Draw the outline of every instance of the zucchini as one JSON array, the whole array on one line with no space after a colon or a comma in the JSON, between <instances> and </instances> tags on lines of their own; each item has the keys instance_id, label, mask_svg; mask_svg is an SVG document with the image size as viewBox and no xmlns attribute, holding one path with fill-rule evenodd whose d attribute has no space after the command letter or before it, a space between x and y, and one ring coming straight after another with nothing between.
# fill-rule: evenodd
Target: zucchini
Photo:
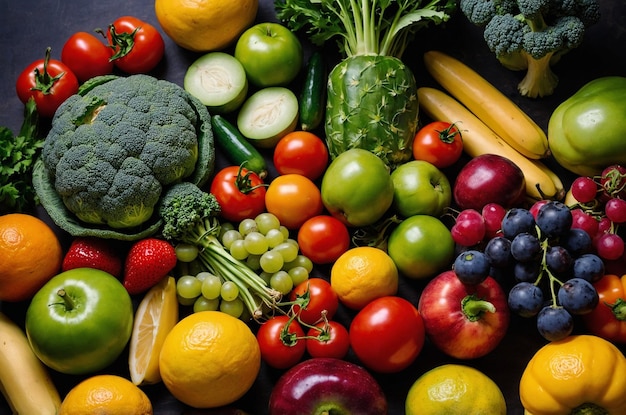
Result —
<instances>
[{"instance_id":1,"label":"zucchini","mask_svg":"<svg viewBox=\"0 0 626 415\"><path fill-rule=\"evenodd\" d=\"M315 51L310 57L307 63L304 82L302 88L299 98L299 103L300 111L299 120L302 130L309 131L316 129L321 123L323 119L325 106L327 77L325 62L322 55L319 51Z\"/></svg>"},{"instance_id":2,"label":"zucchini","mask_svg":"<svg viewBox=\"0 0 626 415\"><path fill-rule=\"evenodd\" d=\"M245 162L244 167L254 172L261 178L265 178L268 172L266 162L264 158L260 153L239 131L235 126L221 115L212 115L211 123L216 143L225 154L229 161L236 165L241 165Z\"/></svg>"}]
</instances>

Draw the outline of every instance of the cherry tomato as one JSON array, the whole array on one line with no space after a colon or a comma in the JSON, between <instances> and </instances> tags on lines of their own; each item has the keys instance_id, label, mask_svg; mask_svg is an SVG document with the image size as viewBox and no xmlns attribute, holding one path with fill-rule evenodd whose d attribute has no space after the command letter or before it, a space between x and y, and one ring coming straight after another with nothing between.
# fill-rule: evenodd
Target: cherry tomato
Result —
<instances>
[{"instance_id":1,"label":"cherry tomato","mask_svg":"<svg viewBox=\"0 0 626 415\"><path fill-rule=\"evenodd\" d=\"M109 26L109 30L107 36L109 43L114 49L115 53L111 58L116 67L129 74L146 73L154 69L163 57L165 45L162 37L158 30L152 25L135 17L129 16L124 16L117 19Z\"/></svg>"},{"instance_id":2,"label":"cherry tomato","mask_svg":"<svg viewBox=\"0 0 626 415\"><path fill-rule=\"evenodd\" d=\"M307 220L322 213L323 207L320 190L311 180L304 176L297 174L280 175L271 182L267 190L265 201L266 207L268 212L272 213L279 218L281 224L292 230L297 229Z\"/></svg>"},{"instance_id":3,"label":"cherry tomato","mask_svg":"<svg viewBox=\"0 0 626 415\"><path fill-rule=\"evenodd\" d=\"M424 160L429 162L439 168L444 168L450 166L460 159L463 149L462 134L455 124L442 121L434 121L420 128L416 134L413 143L413 155L416 160Z\"/></svg>"},{"instance_id":4,"label":"cherry tomato","mask_svg":"<svg viewBox=\"0 0 626 415\"><path fill-rule=\"evenodd\" d=\"M16 91L19 98L24 104L32 97L34 99L39 115L46 118L53 117L58 107L68 98L77 93L79 87L79 83L77 78L70 68L61 61L50 58L51 49L47 47L45 58L36 61L27 66L18 77L16 83Z\"/></svg>"},{"instance_id":5,"label":"cherry tomato","mask_svg":"<svg viewBox=\"0 0 626 415\"><path fill-rule=\"evenodd\" d=\"M338 297L332 288L329 282L324 279L313 277L297 285L290 293L289 301L293 302L299 299L304 302L301 306L297 304L292 305L294 313L299 313L300 320L306 324L312 325L318 322L322 319L322 314L324 311L328 320L332 319L338 309L339 303Z\"/></svg>"},{"instance_id":6,"label":"cherry tomato","mask_svg":"<svg viewBox=\"0 0 626 415\"><path fill-rule=\"evenodd\" d=\"M303 329L298 322L285 315L280 315L271 318L261 325L256 335L259 345L262 359L271 367L278 369L284 369L292 367L302 359L306 350L306 341Z\"/></svg>"},{"instance_id":7,"label":"cherry tomato","mask_svg":"<svg viewBox=\"0 0 626 415\"><path fill-rule=\"evenodd\" d=\"M283 175L293 173L302 175L314 181L322 175L328 165L329 155L326 145L322 139L316 135L312 133L304 131L293 131L282 138L277 144L274 149L273 162L278 172Z\"/></svg>"},{"instance_id":8,"label":"cherry tomato","mask_svg":"<svg viewBox=\"0 0 626 415\"><path fill-rule=\"evenodd\" d=\"M265 206L266 188L262 179L255 173L243 167L237 166L229 166L220 170L213 178L210 188L210 192L215 196L221 207L221 216L228 221L237 222L247 218L253 218L265 211Z\"/></svg>"},{"instance_id":9,"label":"cherry tomato","mask_svg":"<svg viewBox=\"0 0 626 415\"><path fill-rule=\"evenodd\" d=\"M416 307L406 299L395 296L386 296L374 300L361 309L352 320L349 330L351 347L364 366L380 373L393 373L401 371L407 367L414 361L421 351L425 340L425 330L423 321Z\"/></svg>"},{"instance_id":10,"label":"cherry tomato","mask_svg":"<svg viewBox=\"0 0 626 415\"><path fill-rule=\"evenodd\" d=\"M113 50L94 35L86 32L78 32L69 37L64 45L61 54L61 59L74 73L81 83L96 76L106 75L113 72L114 66L110 59L113 54Z\"/></svg>"},{"instance_id":11,"label":"cherry tomato","mask_svg":"<svg viewBox=\"0 0 626 415\"><path fill-rule=\"evenodd\" d=\"M347 355L350 347L350 341L348 329L337 321L329 320L331 321L320 321L315 326L310 328L307 333L306 349L310 356L315 358L324 357L342 359Z\"/></svg>"},{"instance_id":12,"label":"cherry tomato","mask_svg":"<svg viewBox=\"0 0 626 415\"><path fill-rule=\"evenodd\" d=\"M327 264L333 262L346 251L347 251L350 245L350 234L345 224L335 217L327 215L319 215L311 218L304 222L298 230L297 239L301 252L315 263L320 264Z\"/></svg>"}]
</instances>

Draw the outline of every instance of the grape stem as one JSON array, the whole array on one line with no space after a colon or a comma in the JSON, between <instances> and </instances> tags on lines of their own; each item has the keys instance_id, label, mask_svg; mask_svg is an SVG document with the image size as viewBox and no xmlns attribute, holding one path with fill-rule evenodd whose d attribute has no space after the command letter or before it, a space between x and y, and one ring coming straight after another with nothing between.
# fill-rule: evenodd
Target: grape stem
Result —
<instances>
[{"instance_id":1,"label":"grape stem","mask_svg":"<svg viewBox=\"0 0 626 415\"><path fill-rule=\"evenodd\" d=\"M552 301L552 307L557 307L558 303L557 296L557 290L555 290L555 285L562 286L564 283L554 276L554 275L549 269L546 264L546 257L549 246L549 241L546 237L541 242L542 247L542 251L541 270L536 280L535 279L534 285L538 286L543 278L544 274L547 274L548 278L548 282L550 290ZM541 231L537 225L536 229L538 235L541 241Z\"/></svg>"}]
</instances>

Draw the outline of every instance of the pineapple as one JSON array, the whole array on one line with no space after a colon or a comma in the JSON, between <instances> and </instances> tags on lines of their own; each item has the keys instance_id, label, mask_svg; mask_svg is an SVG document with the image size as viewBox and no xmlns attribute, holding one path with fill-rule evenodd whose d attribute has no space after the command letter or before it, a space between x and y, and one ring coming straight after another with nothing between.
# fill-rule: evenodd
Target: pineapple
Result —
<instances>
[{"instance_id":1,"label":"pineapple","mask_svg":"<svg viewBox=\"0 0 626 415\"><path fill-rule=\"evenodd\" d=\"M394 57L377 55L357 55L345 59L335 66L329 75L325 130L329 152L332 158L351 148L362 148L373 152L392 168L409 160L412 154L411 146L418 124L418 111L417 88L413 73L401 60Z\"/></svg>"}]
</instances>

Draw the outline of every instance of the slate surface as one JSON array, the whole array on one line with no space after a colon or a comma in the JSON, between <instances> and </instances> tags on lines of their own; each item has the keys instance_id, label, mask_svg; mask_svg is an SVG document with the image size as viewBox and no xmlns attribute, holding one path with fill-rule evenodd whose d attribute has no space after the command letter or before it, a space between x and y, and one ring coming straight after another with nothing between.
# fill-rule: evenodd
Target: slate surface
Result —
<instances>
[{"instance_id":1,"label":"slate surface","mask_svg":"<svg viewBox=\"0 0 626 415\"><path fill-rule=\"evenodd\" d=\"M502 68L487 48L482 37L482 31L468 23L459 13L444 27L423 30L405 52L404 60L414 69L419 86L436 86L423 68L420 55L428 49L439 49L459 58L474 68L520 105L542 128L546 129L550 114L558 104L587 82L599 76L612 75L626 76L626 4L620 0L601 0L602 20L587 31L584 44L564 57L554 70L561 79L554 96L536 100L523 98L517 94L516 86L523 75ZM52 46L52 57L59 58L64 41L75 31L88 31L105 26L121 15L133 15L157 25L152 2L145 0L126 1L120 0L97 1L67 0L0 0L0 124L18 132L22 119L22 106L15 93L15 80L24 67L34 60L42 58L46 47ZM519 380L526 363L537 349L546 342L537 334L533 321L514 317L508 334L496 350L483 358L461 362L445 357L428 343L414 364L399 374L377 376L387 395L390 405L390 414L403 414L406 392L415 379L426 370L443 363L462 363L477 367L496 381L505 394L510 414L519 415L523 413L518 395ZM246 396L232 406L260 415L267 412L267 402L273 384L281 373L264 366L258 380ZM181 85L186 68L198 55L179 48L166 36L166 58L152 74ZM215 414L215 411L204 411L187 408L171 397L163 385L145 387L152 400L155 414ZM399 294L416 303L423 284L402 280ZM64 395L80 378L53 373L60 392ZM2 304L2 310L21 323L26 304ZM274 20L273 3L268 0L261 0L258 21ZM127 374L126 364L124 356L106 372ZM5 401L0 399L0 415L11 413ZM337 317L347 323L352 315L343 309ZM550 163L568 181L572 178L561 168ZM326 48L334 58L334 43ZM224 160L218 159L218 167L224 164ZM42 217L46 218L45 212L38 211ZM66 242L67 236L60 234Z\"/></svg>"}]
</instances>

